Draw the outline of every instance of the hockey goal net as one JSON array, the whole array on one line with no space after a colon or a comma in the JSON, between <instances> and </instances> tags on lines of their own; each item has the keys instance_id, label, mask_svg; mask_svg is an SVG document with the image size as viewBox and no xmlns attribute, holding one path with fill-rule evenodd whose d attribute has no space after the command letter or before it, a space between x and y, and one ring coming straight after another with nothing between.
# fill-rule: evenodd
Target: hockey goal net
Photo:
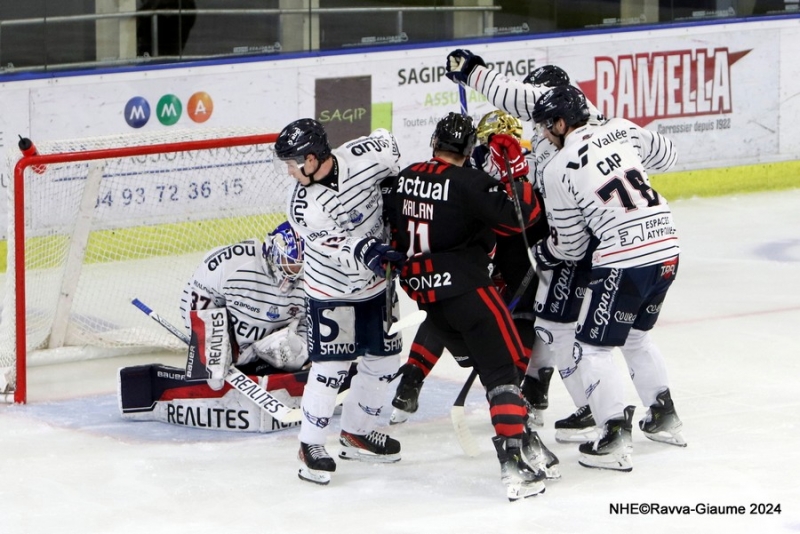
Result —
<instances>
[{"instance_id":1,"label":"hockey goal net","mask_svg":"<svg viewBox=\"0 0 800 534\"><path fill-rule=\"evenodd\" d=\"M8 256L0 332L0 391L5 399L23 403L27 400L26 369L30 365L160 349L186 350L181 343L130 303L136 297L174 324L182 328L179 306L182 289L204 254L214 247L253 237L261 239L285 218L286 197L293 182L288 176L278 176L273 163L273 143L278 135L242 129L138 134L37 144L39 156L21 158L20 152L10 153Z\"/></svg>"}]
</instances>

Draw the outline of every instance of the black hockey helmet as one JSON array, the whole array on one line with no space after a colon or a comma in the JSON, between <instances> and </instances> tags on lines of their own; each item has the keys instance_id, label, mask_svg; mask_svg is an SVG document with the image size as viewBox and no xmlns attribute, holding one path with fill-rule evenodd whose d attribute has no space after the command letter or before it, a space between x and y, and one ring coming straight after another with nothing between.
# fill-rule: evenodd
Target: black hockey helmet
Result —
<instances>
[{"instance_id":1,"label":"black hockey helmet","mask_svg":"<svg viewBox=\"0 0 800 534\"><path fill-rule=\"evenodd\" d=\"M437 124L431 139L431 147L435 150L441 150L456 153L465 156L470 156L477 139L476 130L471 117L459 114L451 111L447 116L440 120Z\"/></svg>"},{"instance_id":2,"label":"black hockey helmet","mask_svg":"<svg viewBox=\"0 0 800 534\"><path fill-rule=\"evenodd\" d=\"M563 85L552 88L538 99L535 104L532 115L533 121L542 125L549 130L557 119L563 119L568 127L587 121L590 115L589 109L584 94L578 89L570 85Z\"/></svg>"},{"instance_id":3,"label":"black hockey helmet","mask_svg":"<svg viewBox=\"0 0 800 534\"><path fill-rule=\"evenodd\" d=\"M331 148L328 142L327 135L322 125L316 120L309 118L303 118L290 123L281 131L275 144L275 150L277 157L281 160L294 160L301 166L307 155L312 154L316 156L318 160L325 161L331 153Z\"/></svg>"},{"instance_id":4,"label":"black hockey helmet","mask_svg":"<svg viewBox=\"0 0 800 534\"><path fill-rule=\"evenodd\" d=\"M562 69L555 65L545 65L531 71L524 79L523 82L528 84L541 85L547 87L556 87L562 85L570 85L570 80L568 74Z\"/></svg>"}]
</instances>

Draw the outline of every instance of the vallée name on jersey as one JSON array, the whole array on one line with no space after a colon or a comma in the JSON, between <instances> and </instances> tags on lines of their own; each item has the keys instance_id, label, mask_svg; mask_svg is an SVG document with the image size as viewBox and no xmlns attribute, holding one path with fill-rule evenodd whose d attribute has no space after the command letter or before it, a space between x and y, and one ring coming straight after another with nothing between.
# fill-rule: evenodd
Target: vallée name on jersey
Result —
<instances>
[{"instance_id":1,"label":"vall\u00e9e name on jersey","mask_svg":"<svg viewBox=\"0 0 800 534\"><path fill-rule=\"evenodd\" d=\"M267 270L261 256L261 240L251 239L236 244L215 249L208 253L184 288L181 303L181 314L188 329L189 327L189 310L194 309L198 310L218 308L227 310L231 331L240 349L244 349L252 343L285 326L294 318L303 316L305 308L302 282L281 286L281 282ZM306 331L305 321L301 321L297 333Z\"/></svg>"}]
</instances>

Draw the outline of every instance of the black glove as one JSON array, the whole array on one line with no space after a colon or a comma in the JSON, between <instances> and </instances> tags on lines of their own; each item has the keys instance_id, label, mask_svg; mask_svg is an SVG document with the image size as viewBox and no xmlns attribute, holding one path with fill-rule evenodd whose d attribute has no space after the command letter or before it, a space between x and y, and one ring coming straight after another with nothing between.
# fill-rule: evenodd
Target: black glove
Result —
<instances>
[{"instance_id":1,"label":"black glove","mask_svg":"<svg viewBox=\"0 0 800 534\"><path fill-rule=\"evenodd\" d=\"M452 81L466 85L468 78L472 71L477 65L486 66L484 60L479 56L472 54L469 50L457 49L448 54L447 58L446 71L445 75Z\"/></svg>"},{"instance_id":2,"label":"black glove","mask_svg":"<svg viewBox=\"0 0 800 534\"><path fill-rule=\"evenodd\" d=\"M394 271L399 271L402 267L406 259L406 255L398 251L374 237L370 237L364 239L357 244L355 248L356 257L360 259L363 263L379 277L385 276L385 267L386 263L391 263Z\"/></svg>"},{"instance_id":3,"label":"black glove","mask_svg":"<svg viewBox=\"0 0 800 534\"><path fill-rule=\"evenodd\" d=\"M564 261L554 256L547 245L547 238L541 240L532 247L531 246L531 251L538 266L544 270L550 270L556 268Z\"/></svg>"}]
</instances>

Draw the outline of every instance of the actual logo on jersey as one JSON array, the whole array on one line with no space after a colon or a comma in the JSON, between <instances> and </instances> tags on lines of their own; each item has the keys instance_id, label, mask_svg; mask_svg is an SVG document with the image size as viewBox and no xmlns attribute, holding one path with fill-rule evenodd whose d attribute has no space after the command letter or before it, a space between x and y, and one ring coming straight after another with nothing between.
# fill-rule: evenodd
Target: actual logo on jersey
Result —
<instances>
[{"instance_id":1,"label":"actual logo on jersey","mask_svg":"<svg viewBox=\"0 0 800 534\"><path fill-rule=\"evenodd\" d=\"M577 83L589 99L594 102L600 112L608 116L625 118L642 127L659 119L731 113L733 100L731 67L752 50L732 52L726 46L712 49L703 48L599 57L595 57L595 79Z\"/></svg>"},{"instance_id":2,"label":"actual logo on jersey","mask_svg":"<svg viewBox=\"0 0 800 534\"><path fill-rule=\"evenodd\" d=\"M266 316L270 319L274 320L280 317L280 313L277 307L278 306L271 306L267 311Z\"/></svg>"},{"instance_id":3,"label":"actual logo on jersey","mask_svg":"<svg viewBox=\"0 0 800 534\"><path fill-rule=\"evenodd\" d=\"M356 210L351 210L348 215L350 222L354 224L358 224L363 220L364 216L364 215Z\"/></svg>"}]
</instances>

